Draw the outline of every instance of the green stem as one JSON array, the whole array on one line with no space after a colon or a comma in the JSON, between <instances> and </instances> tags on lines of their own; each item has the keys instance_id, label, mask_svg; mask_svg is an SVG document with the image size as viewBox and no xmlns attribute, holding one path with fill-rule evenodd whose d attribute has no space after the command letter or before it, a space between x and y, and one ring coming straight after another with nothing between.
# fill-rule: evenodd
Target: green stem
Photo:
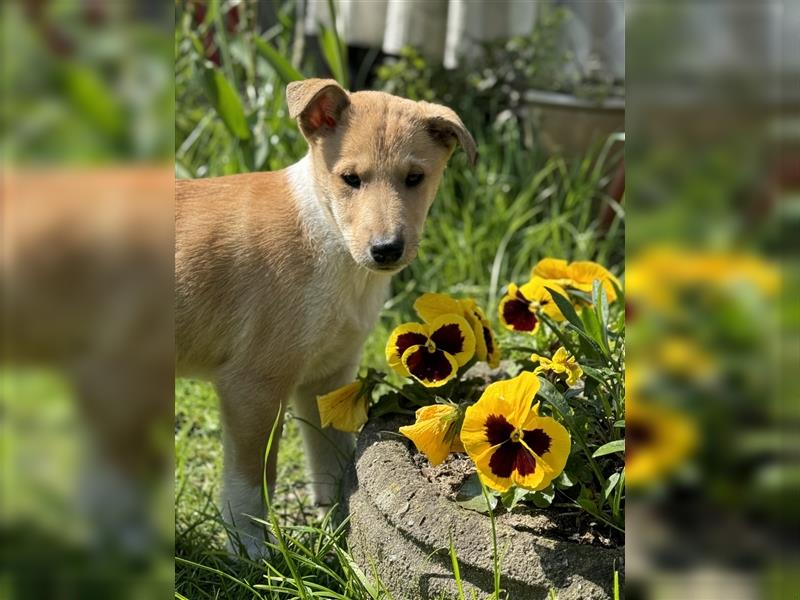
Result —
<instances>
[{"instance_id":1,"label":"green stem","mask_svg":"<svg viewBox=\"0 0 800 600\"><path fill-rule=\"evenodd\" d=\"M493 549L493 571L494 593L494 599L499 600L500 598L500 563L497 542L496 524L493 511L487 490L485 485L481 481L482 492L487 505L491 525Z\"/></svg>"}]
</instances>

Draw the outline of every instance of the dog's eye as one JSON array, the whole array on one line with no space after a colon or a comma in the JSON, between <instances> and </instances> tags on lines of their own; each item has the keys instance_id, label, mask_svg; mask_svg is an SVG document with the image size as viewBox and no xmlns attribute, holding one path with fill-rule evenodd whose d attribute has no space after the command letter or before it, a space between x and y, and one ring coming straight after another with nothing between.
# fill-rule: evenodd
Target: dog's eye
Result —
<instances>
[{"instance_id":1,"label":"dog's eye","mask_svg":"<svg viewBox=\"0 0 800 600\"><path fill-rule=\"evenodd\" d=\"M407 187L415 187L421 183L424 178L424 174L420 173L411 173L405 178L405 183Z\"/></svg>"},{"instance_id":2,"label":"dog's eye","mask_svg":"<svg viewBox=\"0 0 800 600\"><path fill-rule=\"evenodd\" d=\"M359 188L361 185L361 180L359 176L352 173L348 173L341 176L342 180L349 186L355 188Z\"/></svg>"}]
</instances>

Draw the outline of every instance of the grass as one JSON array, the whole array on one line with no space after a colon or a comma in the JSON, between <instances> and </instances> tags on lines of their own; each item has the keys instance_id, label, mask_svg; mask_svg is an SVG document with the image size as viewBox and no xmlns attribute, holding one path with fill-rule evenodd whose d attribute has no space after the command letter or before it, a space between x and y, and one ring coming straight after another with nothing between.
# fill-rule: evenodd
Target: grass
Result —
<instances>
[{"instance_id":1,"label":"grass","mask_svg":"<svg viewBox=\"0 0 800 600\"><path fill-rule=\"evenodd\" d=\"M423 291L440 291L475 297L493 319L497 302L506 283L526 280L531 266L543 256L596 260L612 267L620 263L624 252L622 208L604 192L622 150L613 138L576 160L545 156L523 133L528 126L514 117L502 117L485 106L461 106L458 111L478 143L480 161L471 170L460 152L452 159L431 212L417 260L394 280L392 294L364 351L363 367L384 368L383 349L388 331L411 316L412 301ZM318 517L309 506L305 490L301 447L295 422L287 418L279 451L279 475L269 525L281 531L270 562L258 564L224 554L225 534L216 509L221 462L221 433L215 394L209 385L183 379L176 384L176 598L201 598L390 598L378 581L366 577L349 558L340 528ZM238 23L232 27L223 26L224 3L212 3L202 20L178 3L176 7L175 65L176 91L176 176L203 177L254 170L273 170L289 165L305 154L305 144L285 109L284 84L302 73L322 75L308 51L292 64L293 4L281 4L275 9L276 25L257 37L256 3L240 6ZM346 78L340 42L329 33L322 36L321 54L340 80ZM615 217L602 225L600 215L609 209ZM378 88L397 83L377 80ZM495 597L501 597L499 580Z\"/></svg>"}]
</instances>

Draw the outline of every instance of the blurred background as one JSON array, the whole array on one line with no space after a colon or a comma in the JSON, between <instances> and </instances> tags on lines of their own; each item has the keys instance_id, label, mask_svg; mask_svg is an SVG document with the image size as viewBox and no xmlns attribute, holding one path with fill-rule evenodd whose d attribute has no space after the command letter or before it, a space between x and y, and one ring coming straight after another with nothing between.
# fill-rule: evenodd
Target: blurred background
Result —
<instances>
[{"instance_id":1,"label":"blurred background","mask_svg":"<svg viewBox=\"0 0 800 600\"><path fill-rule=\"evenodd\" d=\"M797 243L800 172L800 5L795 2L637 2L626 2L628 231L626 259L627 341L626 469L629 494L626 519L627 594L636 598L795 598L800 592L798 573L798 500L800 489L797 368L800 364Z\"/></svg>"},{"instance_id":2,"label":"blurred background","mask_svg":"<svg viewBox=\"0 0 800 600\"><path fill-rule=\"evenodd\" d=\"M2 191L0 203L0 598L160 598L173 594L173 487L172 483L173 373L173 114L172 7L159 2L85 2L48 0L2 3L2 112Z\"/></svg>"}]
</instances>

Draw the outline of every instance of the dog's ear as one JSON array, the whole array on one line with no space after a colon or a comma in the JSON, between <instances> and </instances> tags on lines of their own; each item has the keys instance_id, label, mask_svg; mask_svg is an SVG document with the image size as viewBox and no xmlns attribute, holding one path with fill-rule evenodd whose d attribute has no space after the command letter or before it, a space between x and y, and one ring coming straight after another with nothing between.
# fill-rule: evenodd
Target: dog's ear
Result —
<instances>
[{"instance_id":1,"label":"dog's ear","mask_svg":"<svg viewBox=\"0 0 800 600\"><path fill-rule=\"evenodd\" d=\"M438 142L452 149L456 139L466 153L470 166L474 165L477 159L477 148L474 140L456 113L451 109L441 105L424 102L419 103L423 105L426 116L426 125L431 136Z\"/></svg>"},{"instance_id":2,"label":"dog's ear","mask_svg":"<svg viewBox=\"0 0 800 600\"><path fill-rule=\"evenodd\" d=\"M334 130L341 116L342 111L350 104L347 92L334 80L328 79L308 79L289 83L286 90L289 115L293 118L298 118L300 127L304 135L308 138Z\"/></svg>"}]
</instances>

